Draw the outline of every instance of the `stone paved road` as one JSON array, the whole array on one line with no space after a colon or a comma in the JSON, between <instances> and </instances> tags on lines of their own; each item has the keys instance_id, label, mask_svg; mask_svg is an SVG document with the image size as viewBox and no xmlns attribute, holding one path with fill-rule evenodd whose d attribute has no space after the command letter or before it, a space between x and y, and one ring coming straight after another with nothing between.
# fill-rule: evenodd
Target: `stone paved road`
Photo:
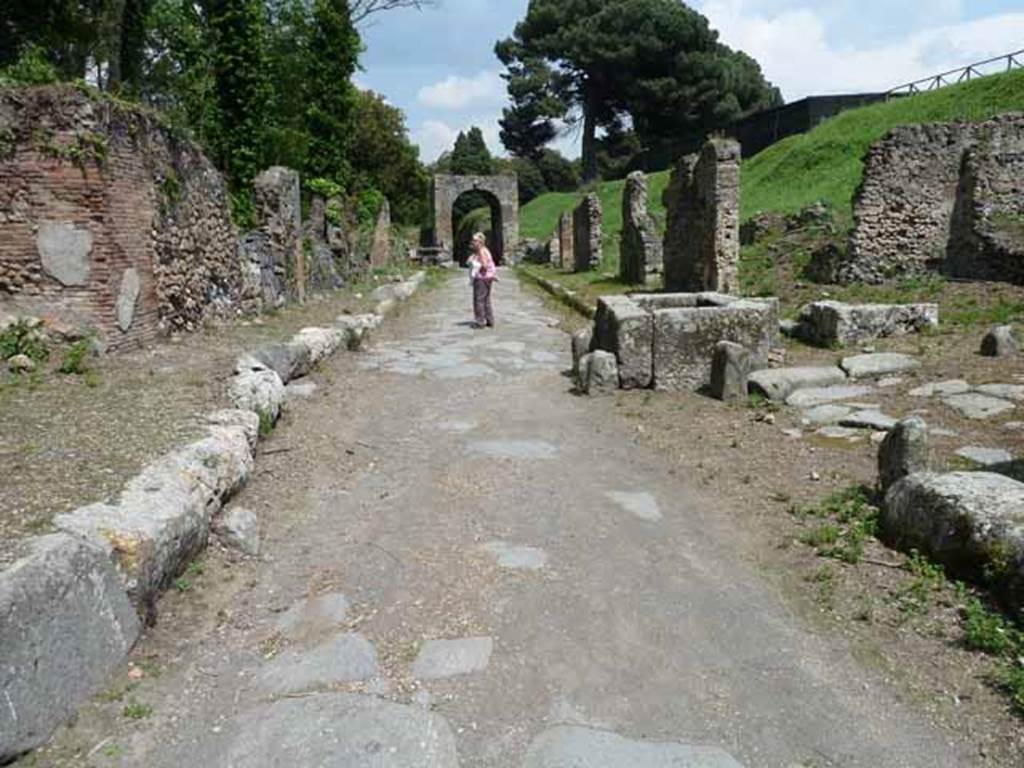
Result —
<instances>
[{"instance_id":1,"label":"stone paved road","mask_svg":"<svg viewBox=\"0 0 1024 768\"><path fill-rule=\"evenodd\" d=\"M659 457L635 446L624 426L606 414L615 400L584 400L569 393L567 341L539 302L507 275L496 289L497 331L474 331L465 324L469 290L461 278L416 301L397 338L381 340L349 368L360 393L347 402L323 382L317 397L301 404L274 440L297 446L285 472L258 478L239 501L277 514L264 517L266 559L231 602L253 614L247 631L226 631L211 619L195 643L184 644L170 672L143 691L159 713L123 744L125 766L454 766L490 768L797 767L929 768L976 765L972 751L937 731L849 657L844 646L804 628L755 566L752 539L732 524L713 499L700 497L685 476L669 474ZM335 469L357 441L375 452L354 483L339 483Z\"/></svg>"}]
</instances>

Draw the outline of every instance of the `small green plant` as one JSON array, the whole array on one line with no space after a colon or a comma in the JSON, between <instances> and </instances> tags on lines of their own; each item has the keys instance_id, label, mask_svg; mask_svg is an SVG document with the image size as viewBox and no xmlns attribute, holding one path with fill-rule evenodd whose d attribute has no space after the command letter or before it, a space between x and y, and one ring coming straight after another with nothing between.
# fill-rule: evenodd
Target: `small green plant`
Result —
<instances>
[{"instance_id":1,"label":"small green plant","mask_svg":"<svg viewBox=\"0 0 1024 768\"><path fill-rule=\"evenodd\" d=\"M122 710L122 716L129 719L136 720L146 719L152 715L153 709L150 705L140 702L132 696Z\"/></svg>"},{"instance_id":2,"label":"small green plant","mask_svg":"<svg viewBox=\"0 0 1024 768\"><path fill-rule=\"evenodd\" d=\"M1021 643L1020 633L1006 622L1001 615L988 609L979 599L973 597L968 599L962 611L964 643L968 649L981 651L991 655L1005 655L1018 650Z\"/></svg>"},{"instance_id":3,"label":"small green plant","mask_svg":"<svg viewBox=\"0 0 1024 768\"><path fill-rule=\"evenodd\" d=\"M839 540L841 533L839 528L835 523L827 522L819 525L801 537L802 542L816 548L821 549L833 545Z\"/></svg>"},{"instance_id":4,"label":"small green plant","mask_svg":"<svg viewBox=\"0 0 1024 768\"><path fill-rule=\"evenodd\" d=\"M835 492L813 507L791 507L791 512L799 517L826 520L801 538L804 543L815 548L818 555L854 564L861 560L867 540L875 535L877 530L878 509L871 503L867 490L860 485Z\"/></svg>"},{"instance_id":5,"label":"small green plant","mask_svg":"<svg viewBox=\"0 0 1024 768\"><path fill-rule=\"evenodd\" d=\"M259 434L261 437L265 437L271 434L274 429L274 421L270 412L264 409L260 409L258 412L259 422Z\"/></svg>"},{"instance_id":6,"label":"small green plant","mask_svg":"<svg viewBox=\"0 0 1024 768\"><path fill-rule=\"evenodd\" d=\"M173 585L179 592L184 593L191 591L193 588L193 582L188 578L184 576L181 576L174 580Z\"/></svg>"},{"instance_id":7,"label":"small green plant","mask_svg":"<svg viewBox=\"0 0 1024 768\"><path fill-rule=\"evenodd\" d=\"M17 60L13 63L0 69L0 86L5 87L24 85L45 85L55 83L60 80L56 67L49 61L43 48L35 45L27 45L22 50Z\"/></svg>"},{"instance_id":8,"label":"small green plant","mask_svg":"<svg viewBox=\"0 0 1024 768\"><path fill-rule=\"evenodd\" d=\"M903 568L915 577L905 586L897 592L896 599L899 609L906 614L920 614L926 612L930 605L932 596L944 584L944 572L941 566L931 562L913 549Z\"/></svg>"},{"instance_id":9,"label":"small green plant","mask_svg":"<svg viewBox=\"0 0 1024 768\"><path fill-rule=\"evenodd\" d=\"M0 333L0 358L5 360L22 353L36 362L44 362L49 357L49 348L45 336L36 328L30 325L26 319L18 319Z\"/></svg>"},{"instance_id":10,"label":"small green plant","mask_svg":"<svg viewBox=\"0 0 1024 768\"><path fill-rule=\"evenodd\" d=\"M109 744L102 750L102 754L106 757L112 758L121 756L124 752L124 749L120 746L116 744Z\"/></svg>"},{"instance_id":11,"label":"small green plant","mask_svg":"<svg viewBox=\"0 0 1024 768\"><path fill-rule=\"evenodd\" d=\"M64 351L58 371L63 374L70 375L84 375L90 370L87 362L90 350L90 343L89 339L82 339L72 344Z\"/></svg>"}]
</instances>

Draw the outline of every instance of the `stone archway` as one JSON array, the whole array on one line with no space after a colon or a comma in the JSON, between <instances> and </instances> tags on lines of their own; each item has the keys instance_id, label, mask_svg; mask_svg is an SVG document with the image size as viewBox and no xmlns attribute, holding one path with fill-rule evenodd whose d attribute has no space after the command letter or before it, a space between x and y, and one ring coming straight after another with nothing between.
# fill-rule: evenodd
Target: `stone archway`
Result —
<instances>
[{"instance_id":1,"label":"stone archway","mask_svg":"<svg viewBox=\"0 0 1024 768\"><path fill-rule=\"evenodd\" d=\"M495 234L496 256L506 264L514 263L519 245L518 198L518 183L515 175L485 176L468 176L438 175L433 178L432 198L434 222L434 244L440 251L441 262L452 263L454 256L455 236L452 218L454 205L461 195L475 191L483 193L492 201L492 230Z\"/></svg>"}]
</instances>

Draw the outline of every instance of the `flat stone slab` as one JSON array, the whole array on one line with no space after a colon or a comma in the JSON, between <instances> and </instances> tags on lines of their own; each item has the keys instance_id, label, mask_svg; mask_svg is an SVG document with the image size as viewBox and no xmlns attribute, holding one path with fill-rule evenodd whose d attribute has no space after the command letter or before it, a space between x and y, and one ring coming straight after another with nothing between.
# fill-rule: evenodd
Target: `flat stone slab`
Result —
<instances>
[{"instance_id":1,"label":"flat stone slab","mask_svg":"<svg viewBox=\"0 0 1024 768\"><path fill-rule=\"evenodd\" d=\"M662 519L662 514L656 499L652 494L645 492L610 491L606 495L623 509L641 519L649 521L658 521Z\"/></svg>"},{"instance_id":2,"label":"flat stone slab","mask_svg":"<svg viewBox=\"0 0 1024 768\"><path fill-rule=\"evenodd\" d=\"M311 650L297 649L287 651L274 658L256 678L256 687L265 693L280 694L300 693L325 688L339 684L368 680L378 675L377 654L372 645L362 636L354 634L343 634L325 641Z\"/></svg>"},{"instance_id":3,"label":"flat stone slab","mask_svg":"<svg viewBox=\"0 0 1024 768\"><path fill-rule=\"evenodd\" d=\"M493 647L493 639L489 637L476 637L472 638L431 640L423 644L412 667L412 675L419 679L436 679L485 671L488 666Z\"/></svg>"},{"instance_id":4,"label":"flat stone slab","mask_svg":"<svg viewBox=\"0 0 1024 768\"><path fill-rule=\"evenodd\" d=\"M828 426L817 430L815 434L823 439L851 442L857 442L863 439L864 436L861 430L840 426Z\"/></svg>"},{"instance_id":5,"label":"flat stone slab","mask_svg":"<svg viewBox=\"0 0 1024 768\"><path fill-rule=\"evenodd\" d=\"M1003 399L1016 401L1020 401L1024 400L1024 385L1016 384L1008 384L992 383L978 386L974 388L976 392L986 395Z\"/></svg>"},{"instance_id":6,"label":"flat stone slab","mask_svg":"<svg viewBox=\"0 0 1024 768\"><path fill-rule=\"evenodd\" d=\"M350 606L348 601L341 593L328 593L300 601L281 616L275 625L278 632L288 640L301 640L335 631L345 621Z\"/></svg>"},{"instance_id":7,"label":"flat stone slab","mask_svg":"<svg viewBox=\"0 0 1024 768\"><path fill-rule=\"evenodd\" d=\"M976 420L984 420L1014 410L1016 406L1012 402L999 398L972 392L944 397L943 402L966 418Z\"/></svg>"},{"instance_id":8,"label":"flat stone slab","mask_svg":"<svg viewBox=\"0 0 1024 768\"><path fill-rule=\"evenodd\" d=\"M298 382L285 385L285 394L286 400L309 399L315 394L318 388L317 384L313 382Z\"/></svg>"},{"instance_id":9,"label":"flat stone slab","mask_svg":"<svg viewBox=\"0 0 1024 768\"><path fill-rule=\"evenodd\" d=\"M852 378L862 378L883 376L910 371L919 368L921 364L919 360L909 355L894 353L873 353L848 357L841 360L840 367Z\"/></svg>"},{"instance_id":10,"label":"flat stone slab","mask_svg":"<svg viewBox=\"0 0 1024 768\"><path fill-rule=\"evenodd\" d=\"M967 381L959 379L940 382L929 383L917 388L910 390L909 395L913 397L927 397L957 395L966 393L971 390L971 386Z\"/></svg>"},{"instance_id":11,"label":"flat stone slab","mask_svg":"<svg viewBox=\"0 0 1024 768\"><path fill-rule=\"evenodd\" d=\"M472 442L468 446L469 453L485 455L496 458L517 459L552 459L558 454L558 447L548 442L540 440L481 440Z\"/></svg>"},{"instance_id":12,"label":"flat stone slab","mask_svg":"<svg viewBox=\"0 0 1024 768\"><path fill-rule=\"evenodd\" d=\"M842 419L850 415L854 412L852 408L847 406L830 404L822 404L824 405L815 406L803 412L802 417L803 424L817 426L837 423Z\"/></svg>"},{"instance_id":13,"label":"flat stone slab","mask_svg":"<svg viewBox=\"0 0 1024 768\"><path fill-rule=\"evenodd\" d=\"M323 693L278 701L257 707L230 721L220 734L210 736L208 743L185 747L180 761L182 765L229 766L233 768L268 768L272 766L304 766L324 768L455 768L459 766L454 735L445 718L424 708L396 704L375 697L341 693Z\"/></svg>"},{"instance_id":14,"label":"flat stone slab","mask_svg":"<svg viewBox=\"0 0 1024 768\"><path fill-rule=\"evenodd\" d=\"M495 556L497 563L500 567L513 570L538 570L544 567L547 561L547 556L544 550L535 547L511 545L501 541L494 541L486 544L483 548Z\"/></svg>"},{"instance_id":15,"label":"flat stone slab","mask_svg":"<svg viewBox=\"0 0 1024 768\"><path fill-rule=\"evenodd\" d=\"M990 448L974 446L967 446L956 451L956 455L980 465L989 466L1007 463L1013 461L1013 455L1009 452L1003 449Z\"/></svg>"},{"instance_id":16,"label":"flat stone slab","mask_svg":"<svg viewBox=\"0 0 1024 768\"><path fill-rule=\"evenodd\" d=\"M721 749L668 742L649 742L627 739L611 732L578 726L556 726L543 732L531 743L522 768L744 768L741 764Z\"/></svg>"},{"instance_id":17,"label":"flat stone slab","mask_svg":"<svg viewBox=\"0 0 1024 768\"><path fill-rule=\"evenodd\" d=\"M862 410L851 414L839 421L840 426L861 429L868 429L876 431L887 431L892 429L897 424L895 419L876 410Z\"/></svg>"},{"instance_id":18,"label":"flat stone slab","mask_svg":"<svg viewBox=\"0 0 1024 768\"><path fill-rule=\"evenodd\" d=\"M796 391L786 399L786 403L792 406L803 408L808 408L820 405L854 399L872 393L872 388L862 385L835 385L826 387L813 387Z\"/></svg>"},{"instance_id":19,"label":"flat stone slab","mask_svg":"<svg viewBox=\"0 0 1024 768\"><path fill-rule=\"evenodd\" d=\"M759 393L772 400L783 402L793 393L801 389L830 386L845 381L847 377L843 370L838 367L801 367L766 369L755 371L748 376L748 391Z\"/></svg>"}]
</instances>

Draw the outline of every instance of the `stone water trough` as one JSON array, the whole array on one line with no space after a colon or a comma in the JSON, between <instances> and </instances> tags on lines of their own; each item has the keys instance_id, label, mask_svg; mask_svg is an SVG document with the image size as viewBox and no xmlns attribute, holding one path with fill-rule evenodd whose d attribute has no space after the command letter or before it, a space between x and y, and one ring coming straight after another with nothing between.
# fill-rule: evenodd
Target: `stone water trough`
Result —
<instances>
[{"instance_id":1,"label":"stone water trough","mask_svg":"<svg viewBox=\"0 0 1024 768\"><path fill-rule=\"evenodd\" d=\"M619 386L624 389L652 388L665 391L695 390L709 385L715 346L722 341L734 342L748 351L752 368L767 367L769 354L777 339L779 323L778 299L745 299L718 293L655 293L600 297L589 347L592 352L605 351L615 356L618 367Z\"/></svg>"}]
</instances>

